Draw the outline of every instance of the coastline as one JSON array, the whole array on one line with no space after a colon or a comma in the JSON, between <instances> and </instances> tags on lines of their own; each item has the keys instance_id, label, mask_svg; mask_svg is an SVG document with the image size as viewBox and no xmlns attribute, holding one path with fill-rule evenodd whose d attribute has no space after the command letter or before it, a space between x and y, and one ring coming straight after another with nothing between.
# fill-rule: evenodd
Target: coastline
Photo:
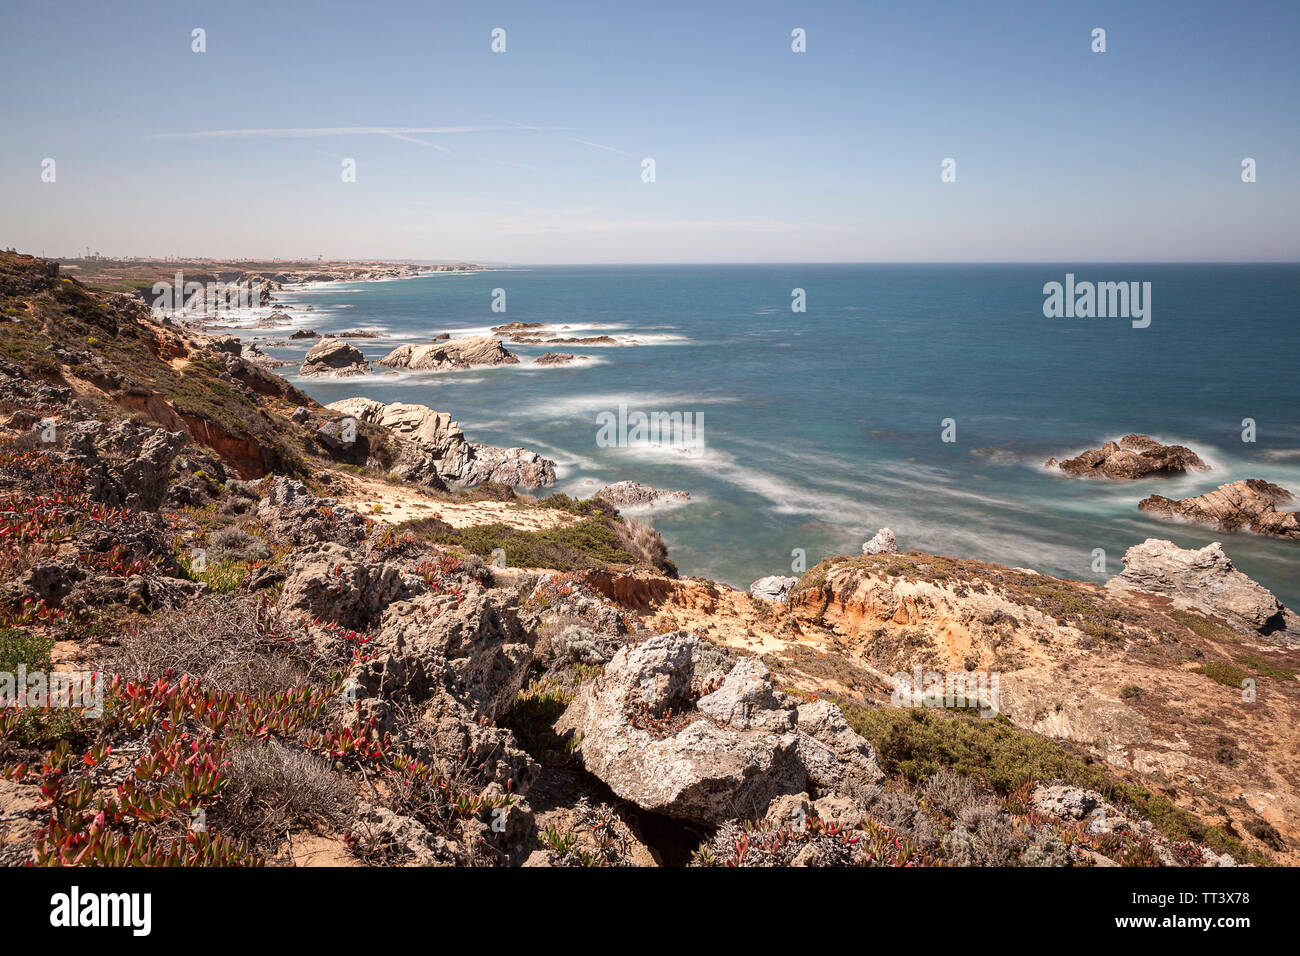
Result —
<instances>
[{"instance_id":1,"label":"coastline","mask_svg":"<svg viewBox=\"0 0 1300 956\"><path fill-rule=\"evenodd\" d=\"M653 836L640 844L643 863L708 863L727 853L737 799L754 801L756 826L779 829L790 806L810 805L848 827L887 825L915 844L898 862L1216 865L1291 859L1300 797L1288 772L1294 723L1300 719L1300 619L1214 545L1193 551L1152 539L1118 553L1124 571L1104 586L1004 564L932 554L881 530L866 553L840 551L751 593L681 572L659 532L611 505L552 493L534 466L535 495L515 492L501 470L539 464L524 449L472 444L447 416L360 400L332 409L231 350L231 342L154 320L131 296L97 296L38 263L7 255L0 278L23 305L6 328L10 356L0 373L6 416L0 476L21 517L59 493L62 523L0 538L0 552L22 572L0 592L0 609L86 666L146 675L160 656L188 675L204 653L217 680L285 681L335 707L320 729L280 724L292 747L340 752L320 772L363 801L324 826L322 836L339 860L429 862L565 865L567 844L547 845L548 832L578 828L591 798L704 826L677 849ZM464 800L518 799L517 837L497 844L484 825L406 816L401 847L365 828L411 808L370 791L346 761L355 757L409 779L411 756L390 750L393 731L415 734L429 717L453 736L423 744L431 760L475 748L476 777L465 785ZM1007 842L994 854L939 839L953 824L926 816L921 798L958 774ZM697 661L718 668L696 693L646 717L609 701L667 672L683 688L694 686ZM248 844L223 846L224 860L295 858L278 830L247 832ZM900 733L907 752L960 738L976 749L972 759L935 751L934 763L912 773L899 757ZM1104 807L1110 828L1059 839L1077 821L1059 808L1085 800ZM706 785L661 790L662 761L698 768ZM342 670L329 684L281 657L288 632L295 652ZM275 656L240 649L251 620L272 622ZM1257 684L1267 710L1221 705L1240 677ZM721 507L692 491L691 500L654 517L657 525ZM979 714L947 694L956 678L974 681ZM28 820L15 852L45 859ZM621 501L653 499L655 486L624 485ZM153 862L165 848L143 829L138 850ZM109 619L116 645L83 623ZM239 833L240 819L213 814L214 827ZM726 757L743 744L758 756L738 763ZM578 759L600 787L571 776ZM204 741L223 739L224 725L199 730ZM465 392L478 395L494 376L484 373ZM1085 496L1107 485L1066 483ZM40 785L25 775L14 785L24 794ZM1024 827L1026 800L1042 815ZM551 789L570 780L557 806Z\"/></svg>"}]
</instances>

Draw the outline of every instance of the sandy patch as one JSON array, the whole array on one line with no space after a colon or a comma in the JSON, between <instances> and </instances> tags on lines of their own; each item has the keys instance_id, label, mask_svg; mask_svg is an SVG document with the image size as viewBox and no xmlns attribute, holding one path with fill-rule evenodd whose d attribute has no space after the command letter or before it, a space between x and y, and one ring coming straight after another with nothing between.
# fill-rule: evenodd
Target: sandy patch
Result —
<instances>
[{"instance_id":1,"label":"sandy patch","mask_svg":"<svg viewBox=\"0 0 1300 956\"><path fill-rule=\"evenodd\" d=\"M319 479L340 502L366 517L390 524L398 524L415 519L435 517L458 529L487 524L504 524L520 530L541 530L577 523L579 517L554 509L532 507L515 502L492 501L450 502L411 485L395 485L377 479L365 478L344 472L330 471L319 474Z\"/></svg>"}]
</instances>

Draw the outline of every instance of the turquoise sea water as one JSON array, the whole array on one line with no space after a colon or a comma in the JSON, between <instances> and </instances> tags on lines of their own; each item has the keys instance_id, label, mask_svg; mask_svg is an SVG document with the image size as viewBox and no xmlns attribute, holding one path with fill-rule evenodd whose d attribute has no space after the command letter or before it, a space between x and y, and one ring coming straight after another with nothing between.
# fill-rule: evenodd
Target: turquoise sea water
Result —
<instances>
[{"instance_id":1,"label":"turquoise sea water","mask_svg":"<svg viewBox=\"0 0 1300 956\"><path fill-rule=\"evenodd\" d=\"M1149 493L1185 498L1238 478L1261 477L1300 492L1300 266L1290 265L849 265L538 267L371 283L335 284L286 291L280 301L302 324L323 331L372 326L390 337L355 342L373 361L403 342L427 342L435 333L470 334L507 321L548 323L568 335L615 335L624 347L507 346L524 360L519 366L297 383L323 403L354 395L421 403L453 414L472 441L532 447L560 464L559 490L582 495L621 478L692 493L690 505L650 515L683 573L706 575L740 587L765 574L791 573L792 551L802 548L809 566L826 554L855 553L879 526L893 528L902 547L989 560L1097 581L1117 572L1124 549L1154 535L1191 547L1221 539L1232 560L1294 607L1300 607L1300 544L1159 521L1139 514L1135 505ZM1215 467L1208 474L1126 483L1065 480L1040 467L1049 456L1062 458L1132 431L1191 446ZM1062 280L1068 271L1080 281L1151 281L1151 325L1137 330L1125 319L1050 319L1043 317L1043 283ZM689 453L662 445L600 446L597 415L633 411L702 414L703 448ZM537 368L530 361L549 349L587 355L589 362ZM805 289L807 312L790 310L794 288ZM495 288L506 290L506 313L490 311ZM1257 422L1257 442L1241 441L1244 418ZM1096 547L1107 552L1107 574L1091 570ZM941 421L955 420L956 442L941 442ZM300 361L302 348L271 352Z\"/></svg>"}]
</instances>

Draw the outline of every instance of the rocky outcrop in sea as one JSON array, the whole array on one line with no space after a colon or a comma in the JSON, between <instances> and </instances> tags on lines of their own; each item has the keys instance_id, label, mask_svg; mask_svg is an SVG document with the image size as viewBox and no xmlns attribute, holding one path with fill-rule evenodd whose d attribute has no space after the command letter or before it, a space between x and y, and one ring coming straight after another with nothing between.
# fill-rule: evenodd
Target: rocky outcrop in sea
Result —
<instances>
[{"instance_id":1,"label":"rocky outcrop in sea","mask_svg":"<svg viewBox=\"0 0 1300 956\"><path fill-rule=\"evenodd\" d=\"M298 373L305 377L353 377L373 372L370 364L359 350L347 343L333 338L326 338L308 351Z\"/></svg>"},{"instance_id":2,"label":"rocky outcrop in sea","mask_svg":"<svg viewBox=\"0 0 1300 956\"><path fill-rule=\"evenodd\" d=\"M518 363L518 357L506 350L498 340L489 336L480 336L454 339L427 345L401 345L379 360L378 364L388 367L418 371L440 371L465 369L477 365L491 366Z\"/></svg>"},{"instance_id":3,"label":"rocky outcrop in sea","mask_svg":"<svg viewBox=\"0 0 1300 956\"><path fill-rule=\"evenodd\" d=\"M328 408L366 423L382 427L400 442L401 452L391 471L410 480L439 487L462 488L489 481L535 489L555 482L555 463L525 448L504 448L467 442L458 424L446 413L437 412L423 405L400 403L387 404L363 398L353 398L331 403Z\"/></svg>"},{"instance_id":4,"label":"rocky outcrop in sea","mask_svg":"<svg viewBox=\"0 0 1300 956\"><path fill-rule=\"evenodd\" d=\"M1248 531L1300 541L1300 512L1279 510L1282 507L1297 502L1296 496L1285 488L1260 479L1246 479L1228 483L1211 492L1179 500L1152 494L1137 505L1141 511L1164 518L1177 519L1213 526L1223 531Z\"/></svg>"},{"instance_id":5,"label":"rocky outcrop in sea","mask_svg":"<svg viewBox=\"0 0 1300 956\"><path fill-rule=\"evenodd\" d=\"M1073 477L1098 477L1119 480L1130 480L1155 475L1167 475L1209 470L1209 466L1189 448L1179 445L1163 445L1146 435L1129 433L1117 441L1107 442L1102 448L1089 450L1073 458L1062 461L1052 458L1045 463L1045 467L1056 468Z\"/></svg>"}]
</instances>

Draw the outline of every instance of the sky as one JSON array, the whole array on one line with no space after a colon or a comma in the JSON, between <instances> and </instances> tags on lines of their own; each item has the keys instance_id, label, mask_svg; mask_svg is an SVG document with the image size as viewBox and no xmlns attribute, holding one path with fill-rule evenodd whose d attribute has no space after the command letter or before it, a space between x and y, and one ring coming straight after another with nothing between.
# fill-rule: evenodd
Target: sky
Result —
<instances>
[{"instance_id":1,"label":"sky","mask_svg":"<svg viewBox=\"0 0 1300 956\"><path fill-rule=\"evenodd\" d=\"M4 0L0 14L0 246L61 257L94 250L106 255L463 260L496 263L916 261L1221 261L1300 260L1300 2L1054 2L520 2L144 2ZM1242 182L1242 160L1255 159L1256 182ZM1105 29L1106 51L1092 52L1095 28ZM794 29L804 30L806 53L792 51ZM956 181L941 179L945 159L955 160ZM495 29L504 30L505 52L492 51ZM205 52L193 51L195 29L204 30ZM645 159L654 160L654 182L643 181ZM344 161L355 163L355 181L344 182Z\"/></svg>"}]
</instances>

